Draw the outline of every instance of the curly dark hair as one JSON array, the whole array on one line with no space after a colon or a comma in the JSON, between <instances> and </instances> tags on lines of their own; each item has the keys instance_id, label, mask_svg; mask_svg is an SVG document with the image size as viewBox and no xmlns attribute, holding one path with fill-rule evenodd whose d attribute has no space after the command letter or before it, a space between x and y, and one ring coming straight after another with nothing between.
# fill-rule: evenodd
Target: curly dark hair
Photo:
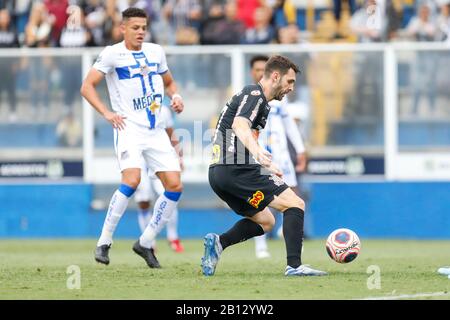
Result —
<instances>
[{"instance_id":1,"label":"curly dark hair","mask_svg":"<svg viewBox=\"0 0 450 320\"><path fill-rule=\"evenodd\" d=\"M122 19L124 20L135 17L146 18L147 20L147 15L145 11L143 9L132 7L130 7L122 12Z\"/></svg>"}]
</instances>

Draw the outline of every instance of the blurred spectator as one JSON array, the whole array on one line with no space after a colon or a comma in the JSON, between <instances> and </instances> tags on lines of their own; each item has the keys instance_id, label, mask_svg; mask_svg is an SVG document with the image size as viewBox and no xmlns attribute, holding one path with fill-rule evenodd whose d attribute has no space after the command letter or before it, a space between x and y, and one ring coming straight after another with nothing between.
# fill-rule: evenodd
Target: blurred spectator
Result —
<instances>
[{"instance_id":1,"label":"blurred spectator","mask_svg":"<svg viewBox=\"0 0 450 320\"><path fill-rule=\"evenodd\" d=\"M435 109L436 87L436 78L437 63L434 55L426 51L421 51L419 50L416 55L417 59L414 65L413 82L414 101L413 102L413 113L416 114L418 113L419 104L421 96L425 94L428 98L430 111L433 112ZM429 6L424 4L419 7L418 15L412 18L407 27L407 34L413 39L417 41L435 41L437 34L437 29L436 25L431 18L431 10Z\"/></svg>"},{"instance_id":2,"label":"blurred spectator","mask_svg":"<svg viewBox=\"0 0 450 320\"><path fill-rule=\"evenodd\" d=\"M391 1L387 1L386 8L386 17L387 21L386 32L386 40L388 41L397 39L399 37L398 32L402 28L403 10L403 5L402 0L393 0Z\"/></svg>"},{"instance_id":3,"label":"blurred spectator","mask_svg":"<svg viewBox=\"0 0 450 320\"><path fill-rule=\"evenodd\" d=\"M261 1L259 0L237 0L237 16L239 20L243 22L247 29L248 28L254 28L255 26L255 12L257 8L261 7Z\"/></svg>"},{"instance_id":4,"label":"blurred spectator","mask_svg":"<svg viewBox=\"0 0 450 320\"><path fill-rule=\"evenodd\" d=\"M229 2L231 1L227 0L199 0L199 3L201 7L201 14L203 18L205 18L209 16L211 11L211 7L214 6L219 5L225 8L225 5ZM231 0L232 2L236 2L236 0Z\"/></svg>"},{"instance_id":5,"label":"blurred spectator","mask_svg":"<svg viewBox=\"0 0 450 320\"><path fill-rule=\"evenodd\" d=\"M0 10L6 9L10 14L14 11L14 1L12 0L0 0Z\"/></svg>"},{"instance_id":6,"label":"blurred spectator","mask_svg":"<svg viewBox=\"0 0 450 320\"><path fill-rule=\"evenodd\" d=\"M275 31L273 27L270 23L271 19L271 10L267 7L260 7L255 10L254 15L254 28L248 28L245 33L245 38L244 43L249 44L264 44L271 43L275 38Z\"/></svg>"},{"instance_id":7,"label":"blurred spectator","mask_svg":"<svg viewBox=\"0 0 450 320\"><path fill-rule=\"evenodd\" d=\"M25 40L25 28L28 23L29 17L31 11L33 0L16 0L11 2L15 4L13 10L15 25L17 34L20 45L23 45Z\"/></svg>"},{"instance_id":8,"label":"blurred spectator","mask_svg":"<svg viewBox=\"0 0 450 320\"><path fill-rule=\"evenodd\" d=\"M381 8L376 4L380 1L374 0L365 0L365 6L359 9L352 17L350 23L350 27L351 31L357 35L359 42L374 42L381 41L382 39L384 24L385 23Z\"/></svg>"},{"instance_id":9,"label":"blurred spectator","mask_svg":"<svg viewBox=\"0 0 450 320\"><path fill-rule=\"evenodd\" d=\"M437 33L437 29L435 24L432 20L430 15L431 13L429 5L423 5L419 7L418 15L412 18L407 27L407 34L413 39L417 41L434 41Z\"/></svg>"},{"instance_id":10,"label":"blurred spectator","mask_svg":"<svg viewBox=\"0 0 450 320\"><path fill-rule=\"evenodd\" d=\"M86 26L86 20L83 12L79 6L72 5L67 8L67 12L69 15L65 26L62 30L60 40L60 47L83 47L87 45L91 40L92 36Z\"/></svg>"},{"instance_id":11,"label":"blurred spectator","mask_svg":"<svg viewBox=\"0 0 450 320\"><path fill-rule=\"evenodd\" d=\"M170 40L171 44L187 45L198 44L200 39L199 31L202 15L201 17L202 12L200 4L198 0L167 0L163 8L163 15L168 22L171 29L171 33L175 35L175 39Z\"/></svg>"},{"instance_id":12,"label":"blurred spectator","mask_svg":"<svg viewBox=\"0 0 450 320\"><path fill-rule=\"evenodd\" d=\"M102 0L85 0L80 2L80 6L85 16L85 23L92 36L90 44L94 46L104 46L105 42L104 25L107 19L106 8Z\"/></svg>"},{"instance_id":13,"label":"blurred spectator","mask_svg":"<svg viewBox=\"0 0 450 320\"><path fill-rule=\"evenodd\" d=\"M439 14L437 18L437 40L442 41L447 41L449 40L450 32L450 0L447 2L449 3L444 3L441 5Z\"/></svg>"},{"instance_id":14,"label":"blurred spectator","mask_svg":"<svg viewBox=\"0 0 450 320\"><path fill-rule=\"evenodd\" d=\"M9 121L13 122L17 119L16 110L17 103L16 94L16 74L19 66L17 60L18 59L5 57L0 60L0 72L2 79L0 82L0 96L4 91L8 98L9 108ZM14 47L18 47L18 41L14 26L11 22L10 12L6 9L0 9L0 48ZM4 104L1 102L0 106Z\"/></svg>"},{"instance_id":15,"label":"blurred spectator","mask_svg":"<svg viewBox=\"0 0 450 320\"><path fill-rule=\"evenodd\" d=\"M123 40L123 36L121 30L120 31L121 18L120 14L117 13L115 18L107 18L109 19L108 28L105 28L104 33L104 41L105 45L112 45L117 43Z\"/></svg>"},{"instance_id":16,"label":"blurred spectator","mask_svg":"<svg viewBox=\"0 0 450 320\"><path fill-rule=\"evenodd\" d=\"M19 45L16 32L15 27L11 20L11 15L9 9L0 9L0 48L13 47L18 47Z\"/></svg>"},{"instance_id":17,"label":"blurred spectator","mask_svg":"<svg viewBox=\"0 0 450 320\"><path fill-rule=\"evenodd\" d=\"M51 55L42 55L34 57L25 57L22 61L22 69L28 71L28 81L31 91L29 96L32 107L32 117L35 121L46 117L47 111L49 107L50 101L49 97L50 71L53 65L53 61ZM39 2L35 2L31 10L29 21L26 27L25 36L25 44L29 47L37 47L42 48L50 46L50 37L52 25L54 21L54 17L49 16L44 4Z\"/></svg>"},{"instance_id":18,"label":"blurred spectator","mask_svg":"<svg viewBox=\"0 0 450 320\"><path fill-rule=\"evenodd\" d=\"M51 18L51 35L50 39L51 43L51 46L58 46L62 30L65 27L68 16L67 10L68 6L68 0L44 0L43 3L48 13Z\"/></svg>"},{"instance_id":19,"label":"blurred spectator","mask_svg":"<svg viewBox=\"0 0 450 320\"><path fill-rule=\"evenodd\" d=\"M297 22L297 10L291 0L276 0L273 6L272 23L275 27L277 39L280 44L294 44L299 42L300 31Z\"/></svg>"},{"instance_id":20,"label":"blurred spectator","mask_svg":"<svg viewBox=\"0 0 450 320\"><path fill-rule=\"evenodd\" d=\"M297 8L293 5L292 0L276 0L273 6L272 23L277 30L281 28L287 27L289 25L293 24L297 24Z\"/></svg>"},{"instance_id":21,"label":"blurred spectator","mask_svg":"<svg viewBox=\"0 0 450 320\"><path fill-rule=\"evenodd\" d=\"M416 14L419 12L421 7L425 5L426 6L427 6L430 11L430 16L433 19L437 16L439 7L441 3L446 1L448 0L418 0L414 1L415 6L415 10Z\"/></svg>"},{"instance_id":22,"label":"blurred spectator","mask_svg":"<svg viewBox=\"0 0 450 320\"><path fill-rule=\"evenodd\" d=\"M290 24L287 26L279 29L278 32L278 40L280 44L292 44L299 43L300 39L300 32L297 24Z\"/></svg>"},{"instance_id":23,"label":"blurred spectator","mask_svg":"<svg viewBox=\"0 0 450 320\"><path fill-rule=\"evenodd\" d=\"M236 5L235 0L229 0L224 7L219 4L214 4L210 6L210 11L207 18L203 23L201 30L201 44L240 44L242 40L242 35L245 31L245 26L241 21L237 20L236 12Z\"/></svg>"},{"instance_id":24,"label":"blurred spectator","mask_svg":"<svg viewBox=\"0 0 450 320\"><path fill-rule=\"evenodd\" d=\"M377 116L382 110L382 79L380 75L383 61L379 57L379 53L356 53L354 56L355 62L354 62L356 77L356 85L353 105L349 112L349 116ZM358 9L352 17L350 23L351 30L357 35L360 42L378 42L382 40L383 31L385 23L381 8L378 0L366 0L364 7Z\"/></svg>"},{"instance_id":25,"label":"blurred spectator","mask_svg":"<svg viewBox=\"0 0 450 320\"><path fill-rule=\"evenodd\" d=\"M149 19L149 31L151 35L152 42L161 44L166 45L168 41L167 29L166 25L167 23L162 17L162 9L164 0L153 0L148 2L147 11Z\"/></svg>"},{"instance_id":26,"label":"blurred spectator","mask_svg":"<svg viewBox=\"0 0 450 320\"><path fill-rule=\"evenodd\" d=\"M439 15L437 18L437 26L438 30L437 35L437 41L446 41L449 46L450 44L450 0L446 0L441 3ZM448 68L438 68L436 75L436 83L437 91L439 90L440 95L447 97L446 106L450 105L450 93L448 89L450 86L450 78L448 75ZM441 51L438 53L438 60L437 65L442 66L446 66L450 65L450 56L447 51ZM447 108L442 108L443 110L448 112Z\"/></svg>"},{"instance_id":27,"label":"blurred spectator","mask_svg":"<svg viewBox=\"0 0 450 320\"><path fill-rule=\"evenodd\" d=\"M103 26L104 42L105 45L111 45L116 43L122 40L122 35L120 31L121 15L116 6L116 0L107 0L104 5L105 5L105 10L106 14L105 21Z\"/></svg>"},{"instance_id":28,"label":"blurred spectator","mask_svg":"<svg viewBox=\"0 0 450 320\"><path fill-rule=\"evenodd\" d=\"M56 134L61 145L69 147L74 147L81 146L82 136L82 129L80 123L76 118L73 113L74 112L70 112L64 116L62 120L58 122L56 129Z\"/></svg>"},{"instance_id":29,"label":"blurred spectator","mask_svg":"<svg viewBox=\"0 0 450 320\"><path fill-rule=\"evenodd\" d=\"M334 3L333 10L334 16L337 26L338 30L340 29L341 19L342 6L343 0L333 0L333 5ZM352 15L356 12L357 8L355 0L347 0L346 3L347 1L349 8L351 16ZM335 35L336 38L340 38L341 36L338 31Z\"/></svg>"},{"instance_id":30,"label":"blurred spectator","mask_svg":"<svg viewBox=\"0 0 450 320\"><path fill-rule=\"evenodd\" d=\"M32 7L28 23L25 29L25 42L26 46L31 47L35 47L48 46L50 43L50 36L52 25L55 19L48 15L48 13L45 7L42 3L36 2Z\"/></svg>"},{"instance_id":31,"label":"blurred spectator","mask_svg":"<svg viewBox=\"0 0 450 320\"><path fill-rule=\"evenodd\" d=\"M60 41L60 47L84 47L88 44L92 37L86 26L84 14L80 7L74 5L70 5L67 10L69 17L61 34ZM68 111L72 110L75 99L79 97L78 89L81 85L81 61L79 57L63 56L60 60L61 71L63 75L71 75L67 77L64 77L61 83L64 93L64 107L68 113Z\"/></svg>"},{"instance_id":32,"label":"blurred spectator","mask_svg":"<svg viewBox=\"0 0 450 320\"><path fill-rule=\"evenodd\" d=\"M136 7L145 10L149 15L151 9L151 5L150 3L154 1L140 0L116 0L116 6L118 10L119 13L121 13L125 10L130 7Z\"/></svg>"}]
</instances>

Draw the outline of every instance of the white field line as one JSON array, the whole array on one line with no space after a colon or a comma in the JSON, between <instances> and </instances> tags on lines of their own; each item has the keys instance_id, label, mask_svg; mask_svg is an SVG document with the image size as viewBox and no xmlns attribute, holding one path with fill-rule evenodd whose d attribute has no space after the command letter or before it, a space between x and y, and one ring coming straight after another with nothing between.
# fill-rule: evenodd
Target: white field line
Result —
<instances>
[{"instance_id":1,"label":"white field line","mask_svg":"<svg viewBox=\"0 0 450 320\"><path fill-rule=\"evenodd\" d=\"M394 296L392 295L388 296L372 297L368 297L360 299L361 300L391 300L406 299L423 298L427 297L446 296L450 296L450 292L435 292L433 293L427 293L407 294Z\"/></svg>"}]
</instances>

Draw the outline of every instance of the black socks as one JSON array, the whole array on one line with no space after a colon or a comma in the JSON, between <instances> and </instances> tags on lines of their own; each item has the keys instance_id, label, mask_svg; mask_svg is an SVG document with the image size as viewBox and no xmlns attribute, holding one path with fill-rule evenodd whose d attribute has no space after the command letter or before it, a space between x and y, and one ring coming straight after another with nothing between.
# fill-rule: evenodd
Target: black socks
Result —
<instances>
[{"instance_id":1,"label":"black socks","mask_svg":"<svg viewBox=\"0 0 450 320\"><path fill-rule=\"evenodd\" d=\"M287 260L287 265L296 268L301 265L301 254L304 232L303 230L304 226L304 210L295 207L287 209L284 213L283 220L283 233L286 246Z\"/></svg>"},{"instance_id":2,"label":"black socks","mask_svg":"<svg viewBox=\"0 0 450 320\"><path fill-rule=\"evenodd\" d=\"M253 237L263 235L264 231L262 227L258 224L249 219L244 218L240 220L230 229L226 232L220 235L220 242L223 249L231 245L241 242L245 241Z\"/></svg>"}]
</instances>

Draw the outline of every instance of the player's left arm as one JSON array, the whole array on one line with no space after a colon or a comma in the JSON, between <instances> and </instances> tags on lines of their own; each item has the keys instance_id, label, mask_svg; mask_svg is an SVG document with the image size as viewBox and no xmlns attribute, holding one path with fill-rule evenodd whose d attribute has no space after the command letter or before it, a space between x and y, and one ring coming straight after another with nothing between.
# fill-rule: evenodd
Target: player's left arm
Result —
<instances>
[{"instance_id":1,"label":"player's left arm","mask_svg":"<svg viewBox=\"0 0 450 320\"><path fill-rule=\"evenodd\" d=\"M184 170L183 156L183 152L182 147L177 135L175 134L174 129L173 127L168 127L165 129L170 139L171 143L175 150L178 155L180 163L181 170Z\"/></svg>"},{"instance_id":2,"label":"player's left arm","mask_svg":"<svg viewBox=\"0 0 450 320\"><path fill-rule=\"evenodd\" d=\"M285 130L287 137L293 145L297 155L297 164L295 168L297 172L304 172L306 168L306 164L307 160L306 155L303 139L297 126L294 119L288 114L283 114L282 117L284 125L286 130Z\"/></svg>"},{"instance_id":3,"label":"player's left arm","mask_svg":"<svg viewBox=\"0 0 450 320\"><path fill-rule=\"evenodd\" d=\"M184 104L181 95L177 93L177 85L170 71L169 70L165 72L162 76L163 81L166 92L171 99L171 106L173 110L177 113L181 113L182 112L184 108Z\"/></svg>"}]
</instances>

